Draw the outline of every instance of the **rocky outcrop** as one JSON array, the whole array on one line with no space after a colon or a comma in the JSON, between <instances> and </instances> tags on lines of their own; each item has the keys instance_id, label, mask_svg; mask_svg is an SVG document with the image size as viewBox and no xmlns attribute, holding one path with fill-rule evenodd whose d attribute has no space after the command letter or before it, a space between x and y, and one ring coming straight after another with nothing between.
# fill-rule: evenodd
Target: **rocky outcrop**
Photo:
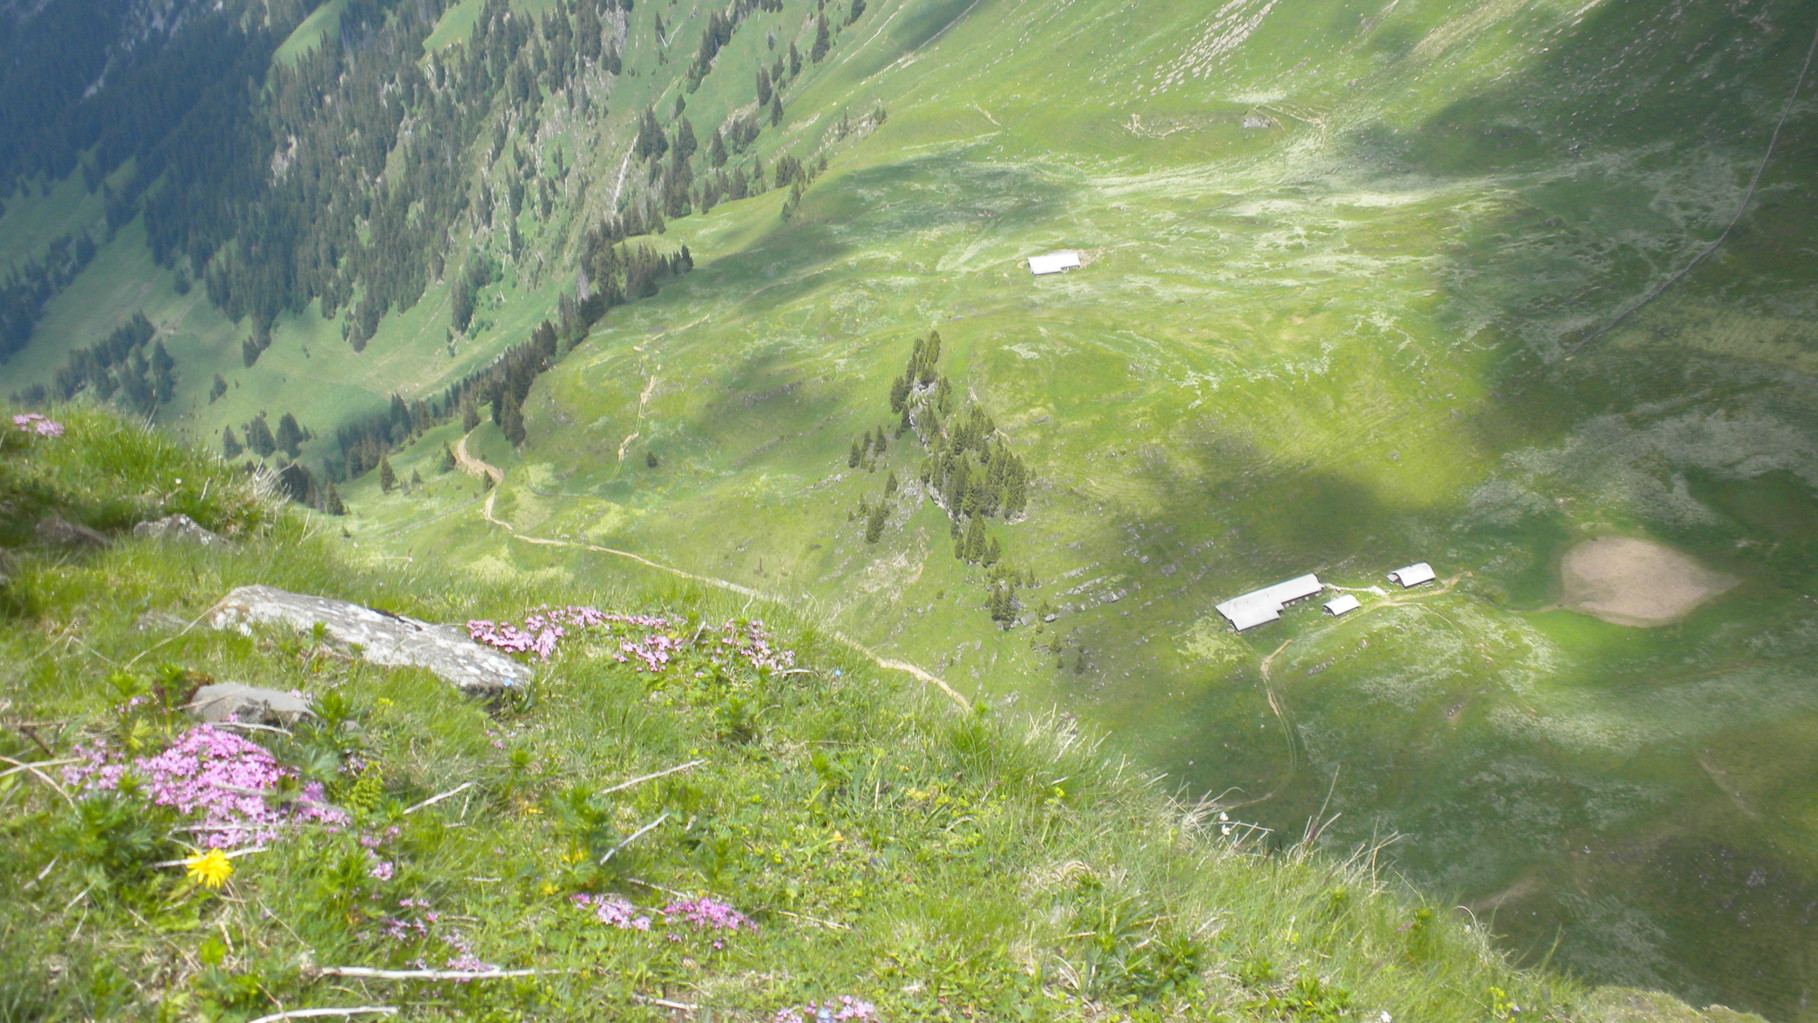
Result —
<instances>
[{"instance_id":1,"label":"rocky outcrop","mask_svg":"<svg viewBox=\"0 0 1818 1023\"><path fill-rule=\"evenodd\" d=\"M162 519L137 523L133 529L134 536L166 541L188 543L206 547L229 547L228 540L201 526L185 514L177 513Z\"/></svg>"},{"instance_id":2,"label":"rocky outcrop","mask_svg":"<svg viewBox=\"0 0 1818 1023\"><path fill-rule=\"evenodd\" d=\"M106 547L110 542L107 536L91 528L68 521L56 515L49 515L39 521L34 528L34 540L46 546L68 549L95 549Z\"/></svg>"},{"instance_id":3,"label":"rocky outcrop","mask_svg":"<svg viewBox=\"0 0 1818 1023\"><path fill-rule=\"evenodd\" d=\"M379 665L424 667L472 696L495 697L508 689L528 683L533 670L495 650L473 641L462 628L430 623L344 601L293 593L260 584L234 589L205 615L209 625L218 629L234 628L249 635L254 624L284 627L313 638L319 625L322 640L341 653Z\"/></svg>"},{"instance_id":4,"label":"rocky outcrop","mask_svg":"<svg viewBox=\"0 0 1818 1023\"><path fill-rule=\"evenodd\" d=\"M185 708L203 721L217 723L230 721L271 725L287 725L313 713L306 699L288 692L230 682L201 686Z\"/></svg>"},{"instance_id":5,"label":"rocky outcrop","mask_svg":"<svg viewBox=\"0 0 1818 1023\"><path fill-rule=\"evenodd\" d=\"M1761 1016L1739 1012L1720 1005L1712 1005L1701 1010L1663 993L1616 987L1602 987L1591 993L1584 1006L1587 1019L1600 1023L1766 1023Z\"/></svg>"}]
</instances>

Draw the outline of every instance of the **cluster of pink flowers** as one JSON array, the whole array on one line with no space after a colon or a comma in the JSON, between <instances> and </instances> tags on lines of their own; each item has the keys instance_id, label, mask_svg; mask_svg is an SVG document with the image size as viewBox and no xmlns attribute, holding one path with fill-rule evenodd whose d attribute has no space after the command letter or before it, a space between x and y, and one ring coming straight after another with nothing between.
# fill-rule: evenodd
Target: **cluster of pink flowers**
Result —
<instances>
[{"instance_id":1,"label":"cluster of pink flowers","mask_svg":"<svg viewBox=\"0 0 1818 1023\"><path fill-rule=\"evenodd\" d=\"M16 428L25 433L48 437L61 437L64 432L64 425L38 413L25 413L12 416L12 421Z\"/></svg>"},{"instance_id":2,"label":"cluster of pink flowers","mask_svg":"<svg viewBox=\"0 0 1818 1023\"><path fill-rule=\"evenodd\" d=\"M444 969L474 973L495 970L497 966L478 957L468 939L459 932L438 927L442 916L425 899L407 898L397 901L401 915L384 917L380 932L387 937L398 941L433 938L440 941L451 954L445 961ZM430 969L426 959L417 958L413 964L420 969Z\"/></svg>"},{"instance_id":3,"label":"cluster of pink flowers","mask_svg":"<svg viewBox=\"0 0 1818 1023\"><path fill-rule=\"evenodd\" d=\"M728 904L708 897L672 901L660 911L666 925L686 924L698 931L757 931L757 926L751 920ZM653 922L650 916L639 912L638 908L621 896L578 893L570 897L573 904L583 911L590 911L602 923L621 930L649 931ZM664 935L670 942L682 942L681 936L672 931ZM724 941L716 938L711 940L711 948L718 949L724 948Z\"/></svg>"},{"instance_id":4,"label":"cluster of pink flowers","mask_svg":"<svg viewBox=\"0 0 1818 1023\"><path fill-rule=\"evenodd\" d=\"M508 622L495 622L487 620L470 620L467 624L470 637L479 642L513 653L529 653L546 662L570 631L615 624L630 625L648 629L668 628L671 623L661 617L612 615L589 606L568 606L557 608L545 608L532 612L521 626Z\"/></svg>"},{"instance_id":5,"label":"cluster of pink flowers","mask_svg":"<svg viewBox=\"0 0 1818 1023\"><path fill-rule=\"evenodd\" d=\"M642 663L642 670L657 672L666 668L674 654L682 649L682 643L677 639L664 633L652 633L643 637L621 641L619 651L614 658L620 663L629 663L633 658Z\"/></svg>"},{"instance_id":6,"label":"cluster of pink flowers","mask_svg":"<svg viewBox=\"0 0 1818 1023\"><path fill-rule=\"evenodd\" d=\"M874 1004L843 994L837 1001L829 1001L825 1003L809 1002L805 1007L780 1009L774 1017L772 1023L832 1023L836 1021L876 1021L878 1018Z\"/></svg>"},{"instance_id":7,"label":"cluster of pink flowers","mask_svg":"<svg viewBox=\"0 0 1818 1023\"><path fill-rule=\"evenodd\" d=\"M701 930L757 931L757 926L744 915L728 904L704 896L697 899L679 900L670 903L662 911L666 919L672 921L678 919Z\"/></svg>"},{"instance_id":8,"label":"cluster of pink flowers","mask_svg":"<svg viewBox=\"0 0 1818 1023\"><path fill-rule=\"evenodd\" d=\"M764 621L755 619L743 624L742 629L739 623L730 620L721 626L720 645L748 663L754 668L776 670L791 667L794 663L794 652L786 650L776 650L771 646L769 633Z\"/></svg>"},{"instance_id":9,"label":"cluster of pink flowers","mask_svg":"<svg viewBox=\"0 0 1818 1023\"><path fill-rule=\"evenodd\" d=\"M426 900L407 898L398 901L398 908L404 912L405 916L387 916L381 922L382 933L395 940L403 940L414 937L427 937L430 933L432 926L439 922L440 916Z\"/></svg>"},{"instance_id":10,"label":"cluster of pink flowers","mask_svg":"<svg viewBox=\"0 0 1818 1023\"><path fill-rule=\"evenodd\" d=\"M467 624L470 638L508 652L528 654L546 662L565 639L583 630L604 627L620 638L613 656L620 663L632 664L638 671L661 672L672 665L693 641L678 637L684 621L661 616L608 614L588 605L537 609L520 624L471 619ZM753 668L774 670L794 666L794 652L773 648L770 632L761 620L745 622L727 621L718 628L718 645L710 648L709 663L722 667L742 662Z\"/></svg>"},{"instance_id":11,"label":"cluster of pink flowers","mask_svg":"<svg viewBox=\"0 0 1818 1023\"><path fill-rule=\"evenodd\" d=\"M576 906L583 909L591 907L596 918L602 923L619 929L645 931L650 930L651 920L649 916L639 914L636 907L622 896L577 894L570 897Z\"/></svg>"},{"instance_id":12,"label":"cluster of pink flowers","mask_svg":"<svg viewBox=\"0 0 1818 1023\"><path fill-rule=\"evenodd\" d=\"M313 821L340 827L349 821L346 814L327 803L320 782L306 782L295 805L287 809L269 804L265 797L296 772L278 764L267 750L241 736L204 724L187 731L157 755L128 760L102 748L78 746L75 751L86 762L63 769L67 783L89 790L118 791L129 778L137 784L140 795L154 805L172 807L181 813L202 815L200 845L206 848L229 848L272 840L283 825Z\"/></svg>"}]
</instances>

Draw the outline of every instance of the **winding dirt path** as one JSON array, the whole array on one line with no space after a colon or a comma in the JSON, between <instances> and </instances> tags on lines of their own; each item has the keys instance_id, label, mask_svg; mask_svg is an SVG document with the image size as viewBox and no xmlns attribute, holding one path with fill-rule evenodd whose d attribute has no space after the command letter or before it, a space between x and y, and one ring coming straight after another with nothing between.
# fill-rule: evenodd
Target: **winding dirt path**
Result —
<instances>
[{"instance_id":1,"label":"winding dirt path","mask_svg":"<svg viewBox=\"0 0 1818 1023\"><path fill-rule=\"evenodd\" d=\"M506 531L510 538L533 545L576 549L626 559L667 574L724 590L751 599L781 604L786 602L783 598L728 580L694 573L657 562L633 552L595 544L529 535L494 514L495 499L505 474L503 470L472 455L467 448L467 436L463 436L453 448L457 467L469 475L487 478L492 484L481 510L482 517L489 523ZM972 711L972 703L943 680L910 662L883 656L857 640L836 629L827 629L826 634L842 645L861 654L880 668L906 673L926 684L936 687L962 710Z\"/></svg>"},{"instance_id":2,"label":"winding dirt path","mask_svg":"<svg viewBox=\"0 0 1818 1023\"><path fill-rule=\"evenodd\" d=\"M1289 637L1260 661L1260 673L1268 706L1282 728L1289 755L1288 770L1268 793L1239 803L1223 804L1228 809L1264 802L1286 788L1296 775L1299 765L1299 745L1292 721L1277 696L1273 673L1274 663L1299 637ZM1351 613L1349 617L1354 618L1382 608L1409 605L1450 592L1468 573L1462 573L1441 581L1438 586L1423 586L1397 594L1393 594ZM1381 588L1350 588L1333 586L1336 590L1352 592L1371 592L1382 595Z\"/></svg>"}]
</instances>

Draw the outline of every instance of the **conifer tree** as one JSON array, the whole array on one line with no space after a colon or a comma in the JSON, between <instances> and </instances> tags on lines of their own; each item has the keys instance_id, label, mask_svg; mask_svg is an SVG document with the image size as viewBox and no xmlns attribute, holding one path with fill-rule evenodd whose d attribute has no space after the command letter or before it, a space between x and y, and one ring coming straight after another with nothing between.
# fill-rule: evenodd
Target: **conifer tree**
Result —
<instances>
[{"instance_id":1,"label":"conifer tree","mask_svg":"<svg viewBox=\"0 0 1818 1023\"><path fill-rule=\"evenodd\" d=\"M304 435L293 415L287 412L281 416L275 439L277 447L284 450L293 460L298 456Z\"/></svg>"},{"instance_id":2,"label":"conifer tree","mask_svg":"<svg viewBox=\"0 0 1818 1023\"><path fill-rule=\"evenodd\" d=\"M817 15L816 35L810 51L810 60L815 63L819 63L826 55L830 48L830 35L827 21L824 13Z\"/></svg>"},{"instance_id":3,"label":"conifer tree","mask_svg":"<svg viewBox=\"0 0 1818 1023\"><path fill-rule=\"evenodd\" d=\"M527 435L519 402L509 401L505 405L505 411L500 425L508 440L515 446L520 446L525 442Z\"/></svg>"},{"instance_id":4,"label":"conifer tree","mask_svg":"<svg viewBox=\"0 0 1818 1023\"><path fill-rule=\"evenodd\" d=\"M380 485L384 493L390 493L398 484L398 479L388 457L382 457L379 464L380 474Z\"/></svg>"},{"instance_id":5,"label":"conifer tree","mask_svg":"<svg viewBox=\"0 0 1818 1023\"><path fill-rule=\"evenodd\" d=\"M864 540L868 543L876 543L881 536L885 522L887 511L886 504L880 503L868 514Z\"/></svg>"},{"instance_id":6,"label":"conifer tree","mask_svg":"<svg viewBox=\"0 0 1818 1023\"><path fill-rule=\"evenodd\" d=\"M454 452L450 444L445 441L443 447L443 458L441 464L441 471L445 473L456 468L457 462Z\"/></svg>"},{"instance_id":7,"label":"conifer tree","mask_svg":"<svg viewBox=\"0 0 1818 1023\"><path fill-rule=\"evenodd\" d=\"M224 458L230 461L239 457L243 451L242 446L231 427L224 428L223 439L223 452Z\"/></svg>"},{"instance_id":8,"label":"conifer tree","mask_svg":"<svg viewBox=\"0 0 1818 1023\"><path fill-rule=\"evenodd\" d=\"M860 445L858 441L854 440L851 445L849 453L848 463L848 468L855 468L859 465L862 458L862 454Z\"/></svg>"},{"instance_id":9,"label":"conifer tree","mask_svg":"<svg viewBox=\"0 0 1818 1023\"><path fill-rule=\"evenodd\" d=\"M246 444L261 457L269 457L278 447L265 420L265 416L262 412L246 425Z\"/></svg>"},{"instance_id":10,"label":"conifer tree","mask_svg":"<svg viewBox=\"0 0 1818 1023\"><path fill-rule=\"evenodd\" d=\"M346 511L344 501L332 481L328 484L322 500L322 509L325 513L338 516L344 515Z\"/></svg>"},{"instance_id":11,"label":"conifer tree","mask_svg":"<svg viewBox=\"0 0 1818 1023\"><path fill-rule=\"evenodd\" d=\"M963 542L964 552L962 556L964 560L975 563L979 561L985 552L987 544L987 538L982 520L974 517L967 528Z\"/></svg>"}]
</instances>

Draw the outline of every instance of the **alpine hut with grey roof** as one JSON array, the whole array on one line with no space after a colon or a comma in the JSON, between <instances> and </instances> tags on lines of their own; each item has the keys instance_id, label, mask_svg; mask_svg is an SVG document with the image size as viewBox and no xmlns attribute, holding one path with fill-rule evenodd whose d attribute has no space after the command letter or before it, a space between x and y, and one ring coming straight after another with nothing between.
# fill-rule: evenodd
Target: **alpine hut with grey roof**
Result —
<instances>
[{"instance_id":1,"label":"alpine hut with grey roof","mask_svg":"<svg viewBox=\"0 0 1818 1023\"><path fill-rule=\"evenodd\" d=\"M1324 587L1315 574L1307 574L1233 598L1217 605L1216 609L1239 632L1277 620L1285 606L1319 595Z\"/></svg>"},{"instance_id":2,"label":"alpine hut with grey roof","mask_svg":"<svg viewBox=\"0 0 1818 1023\"><path fill-rule=\"evenodd\" d=\"M1418 562L1393 571L1387 574L1389 579L1405 588L1411 588L1436 580L1436 574L1430 565L1425 562Z\"/></svg>"},{"instance_id":3,"label":"alpine hut with grey roof","mask_svg":"<svg viewBox=\"0 0 1818 1023\"><path fill-rule=\"evenodd\" d=\"M1350 594L1343 594L1333 600L1325 603L1324 608L1327 614L1336 617L1361 607L1358 598Z\"/></svg>"}]
</instances>

